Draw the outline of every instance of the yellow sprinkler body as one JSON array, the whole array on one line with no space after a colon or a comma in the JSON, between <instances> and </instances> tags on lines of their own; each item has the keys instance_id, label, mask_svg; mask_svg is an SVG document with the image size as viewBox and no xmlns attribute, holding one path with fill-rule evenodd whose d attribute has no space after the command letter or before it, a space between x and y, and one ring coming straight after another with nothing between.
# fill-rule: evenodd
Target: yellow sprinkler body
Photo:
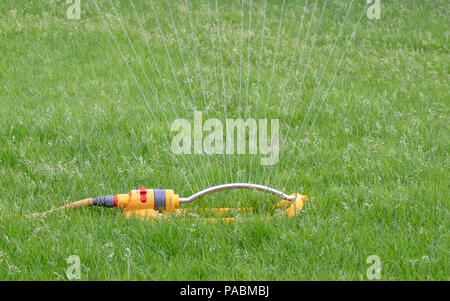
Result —
<instances>
[{"instance_id":1,"label":"yellow sprinkler body","mask_svg":"<svg viewBox=\"0 0 450 301\"><path fill-rule=\"evenodd\" d=\"M126 212L132 211L149 209L162 212L172 212L179 207L179 197L175 194L173 190L165 189L152 189L138 188L140 189L131 190L129 194L120 194L113 196L113 207L117 207L122 209Z\"/></svg>"},{"instance_id":2,"label":"yellow sprinkler body","mask_svg":"<svg viewBox=\"0 0 450 301\"><path fill-rule=\"evenodd\" d=\"M246 189L264 191L281 197L282 199L274 207L284 210L284 216L292 218L302 209L308 196L295 193L289 195L269 187L255 184L243 183L234 183L215 186L201 191L187 198L181 198L170 189L151 189L141 188L132 190L127 194L120 194L86 199L65 205L56 209L68 209L89 206L94 206L113 207L122 209L127 218L132 217L137 217L143 220L148 220L161 219L170 216L169 213L174 216L181 216L185 213L196 209L178 209L180 204L191 202L198 198L217 191L236 189ZM205 208L206 211L214 212L220 215L230 211L231 208ZM207 218L206 220L212 221L223 220L227 224L235 219L229 217L227 218ZM233 208L239 211L251 211L251 208ZM55 210L51 210L40 214L46 214Z\"/></svg>"}]
</instances>

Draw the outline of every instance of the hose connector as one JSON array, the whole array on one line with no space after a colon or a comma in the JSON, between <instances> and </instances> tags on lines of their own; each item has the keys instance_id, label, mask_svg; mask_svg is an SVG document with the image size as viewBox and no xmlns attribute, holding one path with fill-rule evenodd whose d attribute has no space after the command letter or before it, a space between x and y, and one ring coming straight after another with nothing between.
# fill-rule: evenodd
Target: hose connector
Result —
<instances>
[{"instance_id":1,"label":"hose connector","mask_svg":"<svg viewBox=\"0 0 450 301\"><path fill-rule=\"evenodd\" d=\"M115 207L114 204L114 196L112 195L107 195L109 196L105 196L94 198L93 200L93 204L94 206L111 207Z\"/></svg>"}]
</instances>

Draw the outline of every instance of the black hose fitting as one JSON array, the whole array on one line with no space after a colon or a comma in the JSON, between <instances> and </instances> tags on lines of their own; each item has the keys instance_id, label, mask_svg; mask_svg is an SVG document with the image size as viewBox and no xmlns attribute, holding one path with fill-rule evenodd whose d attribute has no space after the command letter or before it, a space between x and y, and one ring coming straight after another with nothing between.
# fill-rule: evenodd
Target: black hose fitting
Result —
<instances>
[{"instance_id":1,"label":"black hose fitting","mask_svg":"<svg viewBox=\"0 0 450 301\"><path fill-rule=\"evenodd\" d=\"M93 201L93 205L96 206L110 207L114 207L114 196L112 195L107 195L109 196L105 196L94 198Z\"/></svg>"}]
</instances>

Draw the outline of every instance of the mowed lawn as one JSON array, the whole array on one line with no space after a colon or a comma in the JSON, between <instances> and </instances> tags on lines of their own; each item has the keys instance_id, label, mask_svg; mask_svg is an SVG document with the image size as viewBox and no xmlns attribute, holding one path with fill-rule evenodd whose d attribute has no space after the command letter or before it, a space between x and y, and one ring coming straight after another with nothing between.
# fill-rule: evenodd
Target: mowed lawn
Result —
<instances>
[{"instance_id":1,"label":"mowed lawn","mask_svg":"<svg viewBox=\"0 0 450 301\"><path fill-rule=\"evenodd\" d=\"M449 280L449 147L449 4L447 0L423 1L381 1L381 19L369 19L363 12L366 1L345 1L268 1L170 1L137 1L81 0L81 19L68 19L66 1L1 0L0 9L0 280L68 280L69 256L79 256L81 280L367 280L373 269L371 255L379 256L381 280ZM310 197L300 215L292 219L263 219L278 199L260 192L244 191L222 192L194 202L186 207L259 207L254 214L240 215L232 225L205 222L195 216L185 220L146 222L126 218L118 209L88 208L28 219L27 213L43 211L83 198L122 193L140 187L173 189L182 197L207 187L232 182L249 182L268 185L287 193L300 192ZM275 165L261 166L262 154L222 155L191 154L173 155L171 123L181 117L193 122L194 111L202 111L203 119L218 118L224 125L227 118L278 119L280 124L279 160Z\"/></svg>"}]
</instances>

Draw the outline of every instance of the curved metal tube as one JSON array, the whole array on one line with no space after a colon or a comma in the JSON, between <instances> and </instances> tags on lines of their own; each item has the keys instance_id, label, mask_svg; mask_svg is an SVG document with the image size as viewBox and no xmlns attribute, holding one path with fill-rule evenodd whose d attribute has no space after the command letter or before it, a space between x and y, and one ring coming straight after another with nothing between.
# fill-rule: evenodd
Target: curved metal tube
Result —
<instances>
[{"instance_id":1,"label":"curved metal tube","mask_svg":"<svg viewBox=\"0 0 450 301\"><path fill-rule=\"evenodd\" d=\"M287 200L294 200L296 196L290 196L282 192L266 186L254 184L246 183L234 183L230 184L225 184L212 187L206 189L192 195L192 196L185 198L180 198L179 201L181 203L187 203L192 201L196 199L214 192L225 190L240 189L258 190L266 192L271 193L280 197Z\"/></svg>"}]
</instances>

